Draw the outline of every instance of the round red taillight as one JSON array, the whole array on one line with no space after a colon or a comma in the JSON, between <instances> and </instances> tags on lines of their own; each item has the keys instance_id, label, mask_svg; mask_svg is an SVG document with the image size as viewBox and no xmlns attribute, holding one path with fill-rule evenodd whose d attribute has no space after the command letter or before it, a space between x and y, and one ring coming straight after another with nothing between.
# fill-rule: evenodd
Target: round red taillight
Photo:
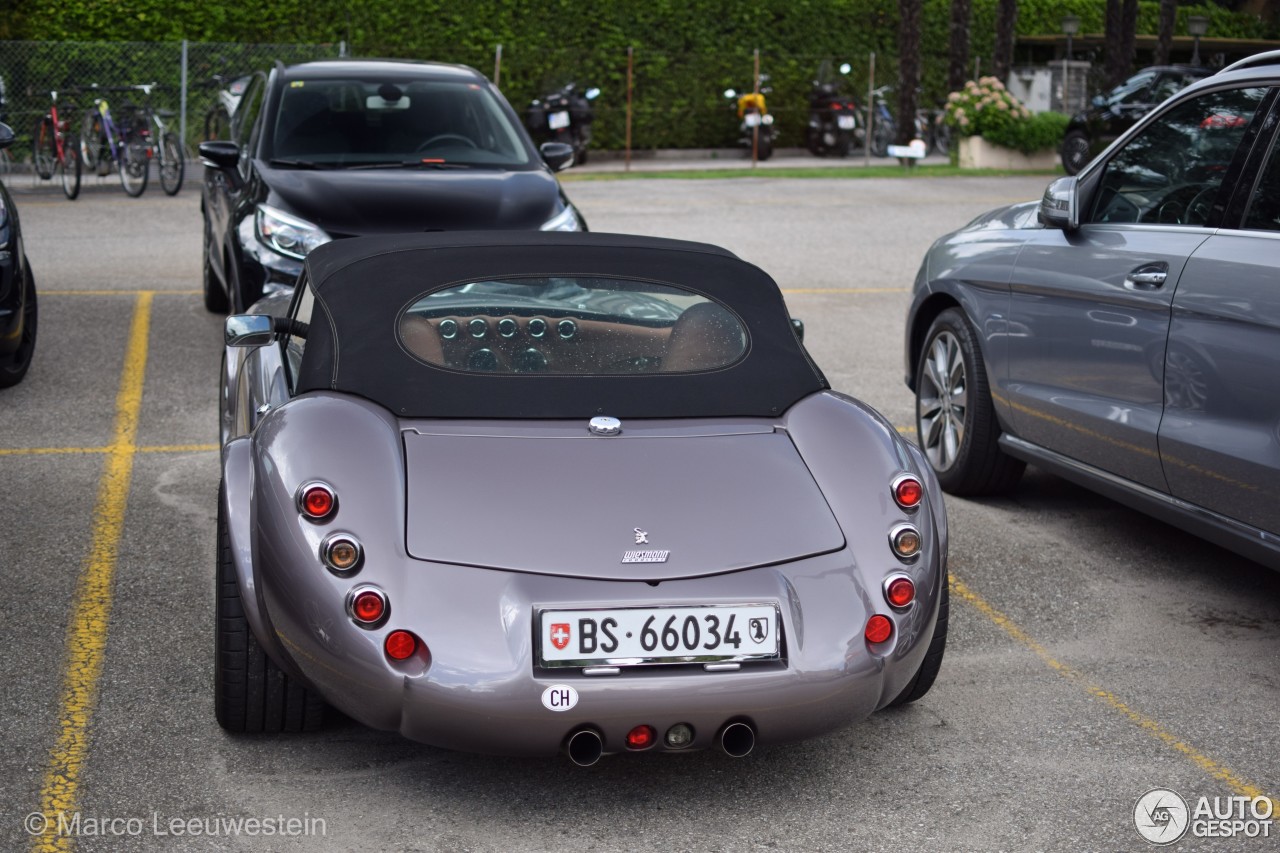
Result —
<instances>
[{"instance_id":1,"label":"round red taillight","mask_svg":"<svg viewBox=\"0 0 1280 853\"><path fill-rule=\"evenodd\" d=\"M629 750L641 750L646 749L653 745L656 739L656 731L652 726L646 725L639 725L632 729L626 736L626 745Z\"/></svg>"},{"instance_id":2,"label":"round red taillight","mask_svg":"<svg viewBox=\"0 0 1280 853\"><path fill-rule=\"evenodd\" d=\"M870 617L865 628L865 638L868 643L877 644L887 641L892 636L893 625L890 619L883 615L877 614Z\"/></svg>"},{"instance_id":3,"label":"round red taillight","mask_svg":"<svg viewBox=\"0 0 1280 853\"><path fill-rule=\"evenodd\" d=\"M408 659L417 651L418 639L411 633L404 630L395 630L388 634L384 643L384 649L386 654L390 659L400 661Z\"/></svg>"},{"instance_id":4,"label":"round red taillight","mask_svg":"<svg viewBox=\"0 0 1280 853\"><path fill-rule=\"evenodd\" d=\"M912 580L904 576L899 576L890 580L885 589L886 598L889 604L896 608L904 608L911 604L915 597L915 587Z\"/></svg>"},{"instance_id":5,"label":"round red taillight","mask_svg":"<svg viewBox=\"0 0 1280 853\"><path fill-rule=\"evenodd\" d=\"M923 487L919 480L909 475L904 475L896 480L893 485L894 499L902 509L913 509L918 507L923 497Z\"/></svg>"},{"instance_id":6,"label":"round red taillight","mask_svg":"<svg viewBox=\"0 0 1280 853\"><path fill-rule=\"evenodd\" d=\"M325 484L313 483L304 486L300 491L298 503L300 511L309 518L315 520L326 518L332 514L336 508L337 500L333 490Z\"/></svg>"},{"instance_id":7,"label":"round red taillight","mask_svg":"<svg viewBox=\"0 0 1280 853\"><path fill-rule=\"evenodd\" d=\"M357 623L367 626L377 624L386 616L388 608L385 596L381 591L368 588L355 592L351 600L350 614Z\"/></svg>"}]
</instances>

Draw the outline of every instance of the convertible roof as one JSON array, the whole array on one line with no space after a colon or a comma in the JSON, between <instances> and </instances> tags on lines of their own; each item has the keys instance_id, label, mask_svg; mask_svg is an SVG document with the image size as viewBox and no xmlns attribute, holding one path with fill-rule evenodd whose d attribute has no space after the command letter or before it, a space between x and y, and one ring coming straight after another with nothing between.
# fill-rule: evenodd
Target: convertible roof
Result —
<instances>
[{"instance_id":1,"label":"convertible roof","mask_svg":"<svg viewBox=\"0 0 1280 853\"><path fill-rule=\"evenodd\" d=\"M493 232L447 232L350 238L324 244L308 255L305 273L317 299L298 376L297 391L332 390L364 396L402 417L481 418L588 418L601 413L621 418L776 416L804 397L829 386L794 334L779 287L765 272L721 248L699 243L638 236L575 232ZM401 309L428 292L460 283L513 276L619 277L668 283L716 300L738 315L750 335L747 355L728 367L703 372L612 375L492 374L462 372L423 363L403 350L396 331Z\"/></svg>"}]
</instances>

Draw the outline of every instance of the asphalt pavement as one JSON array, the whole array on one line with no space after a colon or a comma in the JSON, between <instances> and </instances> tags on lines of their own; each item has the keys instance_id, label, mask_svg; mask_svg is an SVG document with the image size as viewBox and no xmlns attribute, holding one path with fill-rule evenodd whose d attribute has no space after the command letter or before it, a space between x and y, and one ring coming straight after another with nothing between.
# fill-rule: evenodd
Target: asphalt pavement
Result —
<instances>
[{"instance_id":1,"label":"asphalt pavement","mask_svg":"<svg viewBox=\"0 0 1280 853\"><path fill-rule=\"evenodd\" d=\"M738 851L743 850L1142 850L1133 812L1141 795L1165 787L1187 799L1280 794L1280 575L1034 469L1005 499L950 500L952 616L948 650L937 684L922 701L828 736L734 760L719 754L615 756L585 770L560 759L518 760L445 752L340 720L307 736L239 737L221 732L212 713L214 511L217 484L216 421L221 322L200 304L200 198L193 184L171 199L152 188L138 201L95 178L76 202L11 178L41 299L37 357L24 384L0 393L0 472L9 508L0 516L1 574L9 591L0 604L0 850L34 849L24 822L59 796L81 820L78 838L57 840L78 850ZM1040 197L1047 178L760 179L581 181L565 185L593 228L718 242L774 275L807 328L806 344L837 390L864 398L910 435L914 402L902 382L902 324L919 258L934 239L996 204ZM80 591L102 535L102 506L118 508L120 536L113 574L87 595ZM1272 838L1186 839L1172 849L1261 851L1276 848ZM297 834L249 835L244 819L299 821ZM85 633L67 634L85 612L98 616ZM74 786L49 777L50 767L73 770ZM134 433L116 415L136 410ZM124 356L133 339L146 359Z\"/></svg>"}]
</instances>

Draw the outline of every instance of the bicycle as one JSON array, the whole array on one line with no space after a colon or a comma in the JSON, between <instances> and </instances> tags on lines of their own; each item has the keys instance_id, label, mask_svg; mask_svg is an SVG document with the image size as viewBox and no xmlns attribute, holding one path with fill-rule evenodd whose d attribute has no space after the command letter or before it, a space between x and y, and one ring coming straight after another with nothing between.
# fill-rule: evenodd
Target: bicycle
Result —
<instances>
[{"instance_id":1,"label":"bicycle","mask_svg":"<svg viewBox=\"0 0 1280 853\"><path fill-rule=\"evenodd\" d=\"M169 130L163 119L172 118L175 114L172 110L154 109L151 100L152 92L160 86L155 83L128 87L142 92L146 98L144 104L136 110L133 130L147 145L147 158L158 162L160 183L164 192L172 197L181 190L185 172L185 158L181 142L177 134ZM152 124L156 130L153 134Z\"/></svg>"},{"instance_id":2,"label":"bicycle","mask_svg":"<svg viewBox=\"0 0 1280 853\"><path fill-rule=\"evenodd\" d=\"M63 190L67 198L74 200L78 196L81 186L82 164L78 153L79 143L69 129L69 122L58 115L58 91L50 91L51 103L49 112L37 120L33 133L33 160L37 173L42 180L48 180L56 173L60 175Z\"/></svg>"},{"instance_id":3,"label":"bicycle","mask_svg":"<svg viewBox=\"0 0 1280 853\"><path fill-rule=\"evenodd\" d=\"M119 173L123 189L130 197L140 197L145 190L149 179L148 146L139 135L115 123L106 98L93 97L94 106L86 112L81 135L81 157L86 167L96 171L99 176L106 176L114 165Z\"/></svg>"},{"instance_id":4,"label":"bicycle","mask_svg":"<svg viewBox=\"0 0 1280 853\"><path fill-rule=\"evenodd\" d=\"M204 120L204 141L229 138L231 122L245 89L250 81L252 75L228 75L214 74L205 85L218 89L214 102L206 113Z\"/></svg>"}]
</instances>

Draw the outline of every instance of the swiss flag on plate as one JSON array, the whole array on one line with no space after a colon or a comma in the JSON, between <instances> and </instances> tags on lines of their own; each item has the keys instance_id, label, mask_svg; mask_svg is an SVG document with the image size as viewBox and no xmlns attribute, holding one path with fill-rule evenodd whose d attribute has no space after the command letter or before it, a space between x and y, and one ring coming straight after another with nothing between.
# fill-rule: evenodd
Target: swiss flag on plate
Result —
<instances>
[{"instance_id":1,"label":"swiss flag on plate","mask_svg":"<svg viewBox=\"0 0 1280 853\"><path fill-rule=\"evenodd\" d=\"M553 623L551 626L550 637L553 647L558 650L563 650L567 647L571 636L570 625L566 623Z\"/></svg>"}]
</instances>

